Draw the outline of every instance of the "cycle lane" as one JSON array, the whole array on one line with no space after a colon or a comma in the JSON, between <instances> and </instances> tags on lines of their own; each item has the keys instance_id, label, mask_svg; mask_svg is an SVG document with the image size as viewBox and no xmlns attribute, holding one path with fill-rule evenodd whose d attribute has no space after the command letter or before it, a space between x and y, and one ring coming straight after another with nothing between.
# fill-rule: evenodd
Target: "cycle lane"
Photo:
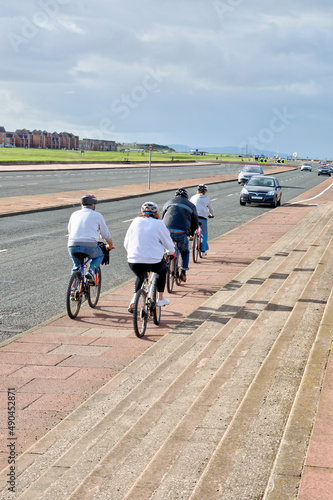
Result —
<instances>
[{"instance_id":1,"label":"cycle lane","mask_svg":"<svg viewBox=\"0 0 333 500\"><path fill-rule=\"evenodd\" d=\"M20 426L17 432L18 452L22 453L103 385L155 342L169 331L248 265L268 247L295 225L313 209L311 201L306 204L286 205L264 215L210 243L209 257L191 265L188 282L170 295L171 305L162 309L162 324L158 327L150 322L144 339L135 338L132 327L132 317L127 312L126 308L133 289L133 281L111 292L104 293L95 311L83 306L77 320L73 321L66 316L61 316L2 345L0 351L2 382L2 396L6 396L8 387L15 387ZM332 199L328 190L316 203L324 203ZM307 194L307 199L319 193L322 188L316 187ZM0 456L1 466L6 467L7 454L3 452ZM6 401L2 401L0 413L5 416ZM0 433L6 434L4 427Z\"/></svg>"}]
</instances>

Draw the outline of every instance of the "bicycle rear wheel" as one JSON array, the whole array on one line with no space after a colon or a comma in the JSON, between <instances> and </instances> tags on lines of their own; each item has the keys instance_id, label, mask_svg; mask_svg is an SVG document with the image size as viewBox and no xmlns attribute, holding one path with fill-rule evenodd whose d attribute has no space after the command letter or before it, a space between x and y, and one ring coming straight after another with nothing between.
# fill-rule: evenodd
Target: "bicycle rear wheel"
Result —
<instances>
[{"instance_id":1,"label":"bicycle rear wheel","mask_svg":"<svg viewBox=\"0 0 333 500\"><path fill-rule=\"evenodd\" d=\"M94 308L97 304L99 299L101 288L101 270L99 266L95 279L96 281L96 285L92 286L88 284L88 292L87 296L89 307Z\"/></svg>"},{"instance_id":2,"label":"bicycle rear wheel","mask_svg":"<svg viewBox=\"0 0 333 500\"><path fill-rule=\"evenodd\" d=\"M192 254L194 264L195 263L198 261L199 248L198 247L198 235L196 232L193 237Z\"/></svg>"},{"instance_id":3,"label":"bicycle rear wheel","mask_svg":"<svg viewBox=\"0 0 333 500\"><path fill-rule=\"evenodd\" d=\"M181 273L181 258L179 253L177 260L176 258L175 269L175 279L176 283L178 286L181 285L180 277Z\"/></svg>"},{"instance_id":4,"label":"bicycle rear wheel","mask_svg":"<svg viewBox=\"0 0 333 500\"><path fill-rule=\"evenodd\" d=\"M153 306L152 304L153 309L152 314L153 312L153 320L155 325L159 325L161 316L161 307L156 305L157 301L157 285L156 278L153 285L152 293L151 297L152 297Z\"/></svg>"},{"instance_id":5,"label":"bicycle rear wheel","mask_svg":"<svg viewBox=\"0 0 333 500\"><path fill-rule=\"evenodd\" d=\"M75 273L71 276L67 291L67 295L66 302L68 316L72 319L76 318L80 309L82 301L82 284L83 286L81 275L80 273Z\"/></svg>"},{"instance_id":6,"label":"bicycle rear wheel","mask_svg":"<svg viewBox=\"0 0 333 500\"><path fill-rule=\"evenodd\" d=\"M148 310L146 301L147 295L144 289L140 289L136 294L136 298L134 304L134 309L133 320L134 330L137 337L141 338L145 334L148 318Z\"/></svg>"},{"instance_id":7,"label":"bicycle rear wheel","mask_svg":"<svg viewBox=\"0 0 333 500\"><path fill-rule=\"evenodd\" d=\"M168 264L166 277L167 285L167 289L169 293L172 293L173 288L174 284L175 276L175 259L172 259Z\"/></svg>"}]
</instances>

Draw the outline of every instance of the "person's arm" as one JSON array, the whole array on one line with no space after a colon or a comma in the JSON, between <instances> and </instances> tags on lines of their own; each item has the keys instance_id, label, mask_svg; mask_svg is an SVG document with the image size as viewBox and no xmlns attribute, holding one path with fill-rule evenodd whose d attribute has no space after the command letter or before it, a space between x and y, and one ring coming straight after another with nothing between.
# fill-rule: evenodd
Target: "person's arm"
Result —
<instances>
[{"instance_id":1,"label":"person's arm","mask_svg":"<svg viewBox=\"0 0 333 500\"><path fill-rule=\"evenodd\" d=\"M208 200L208 208L209 212L212 217L215 217L215 213L211 202L209 198Z\"/></svg>"},{"instance_id":2,"label":"person's arm","mask_svg":"<svg viewBox=\"0 0 333 500\"><path fill-rule=\"evenodd\" d=\"M195 231L199 226L198 216L197 211L195 205L193 205L193 211L191 215L191 234L190 234L192 237Z\"/></svg>"},{"instance_id":3,"label":"person's arm","mask_svg":"<svg viewBox=\"0 0 333 500\"><path fill-rule=\"evenodd\" d=\"M107 240L105 241L107 241L106 250L111 250L115 248L111 239Z\"/></svg>"},{"instance_id":4,"label":"person's arm","mask_svg":"<svg viewBox=\"0 0 333 500\"><path fill-rule=\"evenodd\" d=\"M175 245L170 235L170 233L169 231L164 224L162 225L161 226L161 242L168 253L173 254L175 251Z\"/></svg>"}]
</instances>

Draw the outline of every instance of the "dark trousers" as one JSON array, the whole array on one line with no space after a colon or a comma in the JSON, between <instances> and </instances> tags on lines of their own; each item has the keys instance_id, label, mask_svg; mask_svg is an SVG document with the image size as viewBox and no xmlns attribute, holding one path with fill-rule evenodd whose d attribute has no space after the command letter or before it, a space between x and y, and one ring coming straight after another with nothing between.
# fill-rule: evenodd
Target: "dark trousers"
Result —
<instances>
[{"instance_id":1,"label":"dark trousers","mask_svg":"<svg viewBox=\"0 0 333 500\"><path fill-rule=\"evenodd\" d=\"M144 272L155 272L158 274L157 283L157 288L158 292L164 292L166 280L166 262L163 258L161 262L155 263L128 263L129 267L134 273L137 277L135 284L135 292L137 292L141 287L144 280Z\"/></svg>"}]
</instances>

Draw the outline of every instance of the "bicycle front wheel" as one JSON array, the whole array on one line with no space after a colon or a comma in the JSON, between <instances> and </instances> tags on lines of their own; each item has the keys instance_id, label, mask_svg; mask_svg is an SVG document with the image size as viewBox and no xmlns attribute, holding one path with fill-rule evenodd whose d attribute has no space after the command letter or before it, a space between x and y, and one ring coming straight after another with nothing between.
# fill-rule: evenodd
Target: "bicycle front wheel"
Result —
<instances>
[{"instance_id":1,"label":"bicycle front wheel","mask_svg":"<svg viewBox=\"0 0 333 500\"><path fill-rule=\"evenodd\" d=\"M198 261L199 248L198 247L198 236L196 232L193 237L192 254L194 264L195 263Z\"/></svg>"},{"instance_id":2,"label":"bicycle front wheel","mask_svg":"<svg viewBox=\"0 0 333 500\"><path fill-rule=\"evenodd\" d=\"M72 319L76 318L80 309L82 301L82 279L80 273L75 273L71 276L67 291L67 296L66 303L68 316Z\"/></svg>"},{"instance_id":3,"label":"bicycle front wheel","mask_svg":"<svg viewBox=\"0 0 333 500\"><path fill-rule=\"evenodd\" d=\"M95 279L96 283L95 287L88 284L88 292L87 296L89 307L94 308L97 304L99 299L101 288L101 270L99 266Z\"/></svg>"},{"instance_id":4,"label":"bicycle front wheel","mask_svg":"<svg viewBox=\"0 0 333 500\"><path fill-rule=\"evenodd\" d=\"M152 296L152 302L153 312L152 310L153 320L155 325L159 325L161 316L161 307L156 305L157 301L157 283L155 279L153 286L152 293L151 298Z\"/></svg>"},{"instance_id":5,"label":"bicycle front wheel","mask_svg":"<svg viewBox=\"0 0 333 500\"><path fill-rule=\"evenodd\" d=\"M133 320L134 330L137 337L141 338L145 334L148 318L147 295L143 289L140 289L136 294L136 298L134 304L134 309Z\"/></svg>"},{"instance_id":6,"label":"bicycle front wheel","mask_svg":"<svg viewBox=\"0 0 333 500\"><path fill-rule=\"evenodd\" d=\"M168 264L166 277L167 285L167 289L169 293L172 293L173 288L174 284L175 274L175 259L172 259Z\"/></svg>"}]
</instances>

